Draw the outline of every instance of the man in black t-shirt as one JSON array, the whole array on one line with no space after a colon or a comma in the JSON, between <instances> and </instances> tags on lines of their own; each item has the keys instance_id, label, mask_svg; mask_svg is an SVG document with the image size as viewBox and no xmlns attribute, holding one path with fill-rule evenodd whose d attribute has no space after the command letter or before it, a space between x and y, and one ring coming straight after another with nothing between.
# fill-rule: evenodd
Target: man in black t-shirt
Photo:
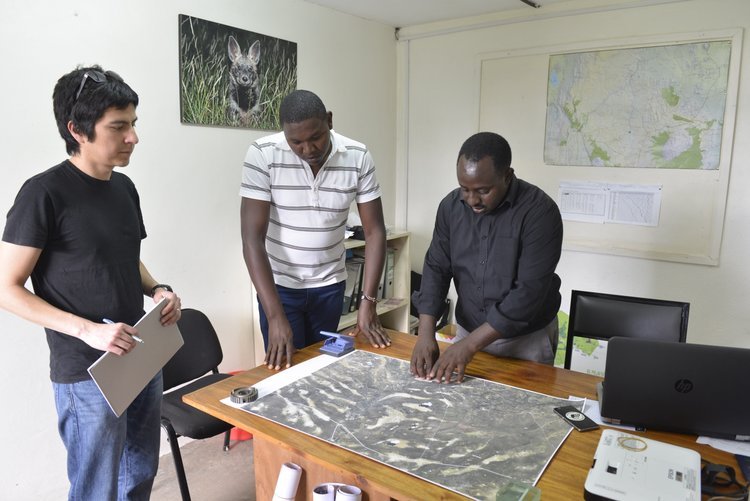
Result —
<instances>
[{"instance_id":1,"label":"man in black t-shirt","mask_svg":"<svg viewBox=\"0 0 750 501\"><path fill-rule=\"evenodd\" d=\"M146 236L137 191L129 178L113 168L127 166L138 139L135 129L138 96L118 75L97 66L77 69L60 78L53 92L53 106L58 128L70 158L24 182L8 214L0 248L0 307L44 327L50 349L50 374L55 395L59 432L68 452L69 499L148 499L158 465L162 381L159 373L120 417L115 417L86 369L106 351L123 356L134 348L137 331L132 325L143 315L143 294L153 297L154 302L168 300L162 312L162 324L172 325L180 318L180 300L168 285L157 283L140 260L140 243ZM30 276L34 292L24 287Z\"/></svg>"}]
</instances>

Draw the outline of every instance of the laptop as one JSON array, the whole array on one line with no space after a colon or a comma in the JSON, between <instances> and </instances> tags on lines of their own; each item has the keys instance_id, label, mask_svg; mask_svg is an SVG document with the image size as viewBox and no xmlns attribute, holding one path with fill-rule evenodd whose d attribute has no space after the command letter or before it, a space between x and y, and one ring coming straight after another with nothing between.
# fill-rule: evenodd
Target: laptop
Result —
<instances>
[{"instance_id":1,"label":"laptop","mask_svg":"<svg viewBox=\"0 0 750 501\"><path fill-rule=\"evenodd\" d=\"M119 417L133 401L148 383L172 357L183 344L183 339L177 325L163 326L160 321L161 312L168 302L163 298L156 306L142 317L135 325L143 343L137 343L130 353L120 356L107 351L89 367L88 371L115 415Z\"/></svg>"},{"instance_id":2,"label":"laptop","mask_svg":"<svg viewBox=\"0 0 750 501\"><path fill-rule=\"evenodd\" d=\"M736 440L750 441L750 349L657 341L643 339L615 337L608 343L604 380L599 389L600 410L603 421L613 424L631 425L637 427Z\"/></svg>"}]
</instances>

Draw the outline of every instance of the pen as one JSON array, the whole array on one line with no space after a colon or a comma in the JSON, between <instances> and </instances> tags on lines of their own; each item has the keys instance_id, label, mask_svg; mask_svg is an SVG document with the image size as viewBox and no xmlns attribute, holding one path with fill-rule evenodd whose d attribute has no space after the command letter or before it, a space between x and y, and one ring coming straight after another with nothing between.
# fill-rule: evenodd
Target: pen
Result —
<instances>
[{"instance_id":1,"label":"pen","mask_svg":"<svg viewBox=\"0 0 750 501\"><path fill-rule=\"evenodd\" d=\"M139 343L143 344L144 342L140 337L136 335L135 335L130 336L136 341ZM107 318L103 318L103 322L107 324L114 324L115 322Z\"/></svg>"}]
</instances>

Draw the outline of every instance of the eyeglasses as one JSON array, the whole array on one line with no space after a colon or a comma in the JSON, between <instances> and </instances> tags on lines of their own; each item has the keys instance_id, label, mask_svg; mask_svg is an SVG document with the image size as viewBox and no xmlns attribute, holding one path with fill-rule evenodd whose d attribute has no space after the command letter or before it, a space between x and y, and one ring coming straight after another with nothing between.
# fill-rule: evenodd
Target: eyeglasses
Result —
<instances>
[{"instance_id":1,"label":"eyeglasses","mask_svg":"<svg viewBox=\"0 0 750 501\"><path fill-rule=\"evenodd\" d=\"M90 70L85 72L83 76L79 87L75 96L75 100L77 101L86 83L89 78L97 83L102 83L107 80L107 76L103 73L99 71L95 70Z\"/></svg>"}]
</instances>

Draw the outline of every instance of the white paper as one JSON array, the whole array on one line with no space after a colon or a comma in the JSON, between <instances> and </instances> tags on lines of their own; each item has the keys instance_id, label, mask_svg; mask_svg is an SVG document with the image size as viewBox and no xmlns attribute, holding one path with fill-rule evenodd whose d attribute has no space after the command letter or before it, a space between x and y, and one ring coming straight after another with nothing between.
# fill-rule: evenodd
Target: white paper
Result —
<instances>
[{"instance_id":1,"label":"white paper","mask_svg":"<svg viewBox=\"0 0 750 501\"><path fill-rule=\"evenodd\" d=\"M599 402L595 399L584 399L583 413L592 420L601 426L605 426L613 428L617 428L625 430L635 431L635 426L615 425L610 423L604 422L601 416ZM568 400L574 401L583 400L579 397L570 396Z\"/></svg>"},{"instance_id":2,"label":"white paper","mask_svg":"<svg viewBox=\"0 0 750 501\"><path fill-rule=\"evenodd\" d=\"M604 223L606 215L608 194L605 184L593 183L575 183L561 182L559 186L558 200L560 209L563 219L577 221L596 223Z\"/></svg>"},{"instance_id":3,"label":"white paper","mask_svg":"<svg viewBox=\"0 0 750 501\"><path fill-rule=\"evenodd\" d=\"M362 496L361 491L358 487L350 485L343 485L338 487L336 492L335 499L337 501L361 501Z\"/></svg>"},{"instance_id":4,"label":"white paper","mask_svg":"<svg viewBox=\"0 0 750 501\"><path fill-rule=\"evenodd\" d=\"M294 500L296 495L302 471L301 467L294 463L289 462L282 464L276 485L273 500Z\"/></svg>"},{"instance_id":5,"label":"white paper","mask_svg":"<svg viewBox=\"0 0 750 501\"><path fill-rule=\"evenodd\" d=\"M336 486L341 484L328 483L323 484L319 484L313 489L312 494L313 501L334 501L336 494Z\"/></svg>"},{"instance_id":6,"label":"white paper","mask_svg":"<svg viewBox=\"0 0 750 501\"><path fill-rule=\"evenodd\" d=\"M617 184L588 182L568 182L564 181L559 184L558 203L563 219L567 220L594 223L615 223L648 226L657 226L659 221L662 185L652 185Z\"/></svg>"},{"instance_id":7,"label":"white paper","mask_svg":"<svg viewBox=\"0 0 750 501\"><path fill-rule=\"evenodd\" d=\"M595 400L590 401L591 406L590 409L591 414L590 415L587 413L591 419L601 425L609 427L632 431L636 431L636 428L634 426L614 424L607 422L603 421L601 416L599 402Z\"/></svg>"},{"instance_id":8,"label":"white paper","mask_svg":"<svg viewBox=\"0 0 750 501\"><path fill-rule=\"evenodd\" d=\"M750 442L736 441L699 436L696 441L697 443L710 445L712 447L725 452L746 456L750 456Z\"/></svg>"},{"instance_id":9,"label":"white paper","mask_svg":"<svg viewBox=\"0 0 750 501\"><path fill-rule=\"evenodd\" d=\"M277 390L327 366L339 359L344 357L336 357L322 353L321 355L292 366L264 379L253 386L258 390L258 399ZM242 408L245 404L240 404L232 402L229 395L221 401L222 403L236 408Z\"/></svg>"},{"instance_id":10,"label":"white paper","mask_svg":"<svg viewBox=\"0 0 750 501\"><path fill-rule=\"evenodd\" d=\"M609 204L606 222L648 226L658 226L661 201L661 186L649 185L609 185Z\"/></svg>"}]
</instances>

